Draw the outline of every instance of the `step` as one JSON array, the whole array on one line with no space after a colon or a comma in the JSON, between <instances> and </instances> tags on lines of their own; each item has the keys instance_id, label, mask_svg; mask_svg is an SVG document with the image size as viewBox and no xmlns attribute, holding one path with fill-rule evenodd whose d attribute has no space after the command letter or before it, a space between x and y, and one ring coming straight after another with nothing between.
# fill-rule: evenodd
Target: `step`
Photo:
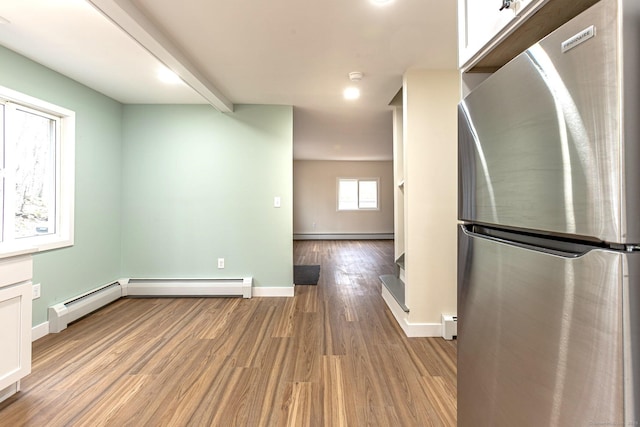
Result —
<instances>
[{"instance_id":1,"label":"step","mask_svg":"<svg viewBox=\"0 0 640 427\"><path fill-rule=\"evenodd\" d=\"M405 304L405 287L404 282L394 275L381 275L380 279L382 283L387 289L401 307L404 312L409 312L409 308Z\"/></svg>"}]
</instances>

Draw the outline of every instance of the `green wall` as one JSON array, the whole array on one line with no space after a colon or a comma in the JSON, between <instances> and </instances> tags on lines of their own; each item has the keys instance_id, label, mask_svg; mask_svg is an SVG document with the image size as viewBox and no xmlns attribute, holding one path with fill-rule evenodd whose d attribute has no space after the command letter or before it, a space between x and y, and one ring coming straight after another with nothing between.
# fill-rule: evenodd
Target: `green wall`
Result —
<instances>
[{"instance_id":1,"label":"green wall","mask_svg":"<svg viewBox=\"0 0 640 427\"><path fill-rule=\"evenodd\" d=\"M120 270L120 234L122 105L115 101L55 72L0 46L0 85L44 100L76 112L76 123L75 246L39 253L34 256L34 283L41 283L41 298L33 302L33 325L47 321L47 307L53 304L119 278Z\"/></svg>"},{"instance_id":2,"label":"green wall","mask_svg":"<svg viewBox=\"0 0 640 427\"><path fill-rule=\"evenodd\" d=\"M254 277L254 286L292 286L292 141L293 115L291 106L237 105L233 114L222 114L207 105L126 105L124 109L122 265L124 277L143 278L173 278ZM274 196L281 196L282 208L273 208ZM225 269L219 271L216 260L225 257Z\"/></svg>"},{"instance_id":3,"label":"green wall","mask_svg":"<svg viewBox=\"0 0 640 427\"><path fill-rule=\"evenodd\" d=\"M34 283L42 283L41 297L33 303L33 326L46 322L48 306L123 277L164 278L254 277L254 286L292 286L292 141L293 115L291 106L238 105L234 114L220 114L208 105L123 105L64 76L0 46L0 85L4 86L61 106L76 112L75 246L39 253L34 256ZM273 208L273 196L282 197L282 208ZM226 269L218 270L216 260L225 257Z\"/></svg>"}]
</instances>

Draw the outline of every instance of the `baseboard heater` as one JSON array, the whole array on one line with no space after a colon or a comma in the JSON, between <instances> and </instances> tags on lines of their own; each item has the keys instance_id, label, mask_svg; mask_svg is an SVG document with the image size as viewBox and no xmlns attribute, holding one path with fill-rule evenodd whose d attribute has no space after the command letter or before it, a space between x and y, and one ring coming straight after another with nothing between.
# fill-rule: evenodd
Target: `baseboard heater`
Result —
<instances>
[{"instance_id":1,"label":"baseboard heater","mask_svg":"<svg viewBox=\"0 0 640 427\"><path fill-rule=\"evenodd\" d=\"M190 296L240 296L244 298L251 298L252 282L252 278L242 278L238 279L133 279L121 280L123 287L123 296L139 296L143 297L158 296L175 296L179 297Z\"/></svg>"},{"instance_id":2,"label":"baseboard heater","mask_svg":"<svg viewBox=\"0 0 640 427\"><path fill-rule=\"evenodd\" d=\"M457 316L453 315L442 315L442 337L447 340L451 340L455 337L457 337Z\"/></svg>"},{"instance_id":3,"label":"baseboard heater","mask_svg":"<svg viewBox=\"0 0 640 427\"><path fill-rule=\"evenodd\" d=\"M251 298L252 286L252 277L236 279L123 279L100 287L68 300L49 307L48 312L50 333L57 333L65 329L72 322L122 297L128 296L137 297L158 297L239 296L245 298Z\"/></svg>"},{"instance_id":4,"label":"baseboard heater","mask_svg":"<svg viewBox=\"0 0 640 427\"><path fill-rule=\"evenodd\" d=\"M115 282L98 288L66 301L49 307L48 311L49 327L49 332L57 333L65 329L68 324L122 297L122 288L119 282Z\"/></svg>"}]
</instances>

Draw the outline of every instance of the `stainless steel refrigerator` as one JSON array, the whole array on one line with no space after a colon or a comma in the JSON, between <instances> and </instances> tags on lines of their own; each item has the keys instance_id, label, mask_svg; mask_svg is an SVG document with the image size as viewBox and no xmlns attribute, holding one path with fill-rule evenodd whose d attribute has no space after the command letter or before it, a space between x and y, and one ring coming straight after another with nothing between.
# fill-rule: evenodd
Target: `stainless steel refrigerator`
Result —
<instances>
[{"instance_id":1,"label":"stainless steel refrigerator","mask_svg":"<svg viewBox=\"0 0 640 427\"><path fill-rule=\"evenodd\" d=\"M640 0L602 0L515 58L474 89L459 105L459 220L458 323L458 426L541 426L640 425Z\"/></svg>"}]
</instances>

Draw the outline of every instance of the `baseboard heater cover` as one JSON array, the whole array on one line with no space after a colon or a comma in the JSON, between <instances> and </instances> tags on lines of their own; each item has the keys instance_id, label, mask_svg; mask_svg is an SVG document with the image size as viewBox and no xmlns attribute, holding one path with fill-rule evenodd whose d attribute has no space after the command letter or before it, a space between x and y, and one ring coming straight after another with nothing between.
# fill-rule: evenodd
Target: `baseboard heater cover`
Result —
<instances>
[{"instance_id":1,"label":"baseboard heater cover","mask_svg":"<svg viewBox=\"0 0 640 427\"><path fill-rule=\"evenodd\" d=\"M251 298L252 294L252 277L247 278L231 279L129 279L120 281L123 285L123 296L140 296L144 297L155 296L238 296L245 298Z\"/></svg>"},{"instance_id":2,"label":"baseboard heater cover","mask_svg":"<svg viewBox=\"0 0 640 427\"><path fill-rule=\"evenodd\" d=\"M150 297L164 296L169 297L224 296L240 296L244 298L252 298L252 277L236 279L122 279L95 289L63 302L50 306L48 310L49 333L57 333L67 328L68 324L83 317L120 298L127 296Z\"/></svg>"},{"instance_id":3,"label":"baseboard heater cover","mask_svg":"<svg viewBox=\"0 0 640 427\"><path fill-rule=\"evenodd\" d=\"M119 282L115 282L110 284L97 288L81 295L49 307L48 311L49 325L49 331L53 333L57 333L65 329L68 324L122 297L122 288Z\"/></svg>"},{"instance_id":4,"label":"baseboard heater cover","mask_svg":"<svg viewBox=\"0 0 640 427\"><path fill-rule=\"evenodd\" d=\"M442 337L446 340L451 340L455 337L457 337L457 316L453 315L442 315Z\"/></svg>"}]
</instances>

